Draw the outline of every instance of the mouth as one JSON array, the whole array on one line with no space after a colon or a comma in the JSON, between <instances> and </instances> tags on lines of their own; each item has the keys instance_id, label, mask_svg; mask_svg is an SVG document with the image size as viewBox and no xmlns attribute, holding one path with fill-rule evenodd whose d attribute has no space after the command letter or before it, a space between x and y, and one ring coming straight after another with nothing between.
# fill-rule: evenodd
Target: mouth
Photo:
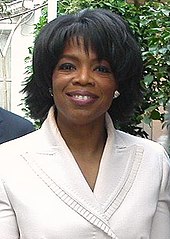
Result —
<instances>
[{"instance_id":1,"label":"mouth","mask_svg":"<svg viewBox=\"0 0 170 239\"><path fill-rule=\"evenodd\" d=\"M74 91L66 93L67 97L75 104L76 104L80 106L92 104L99 98L97 95L87 91Z\"/></svg>"}]
</instances>

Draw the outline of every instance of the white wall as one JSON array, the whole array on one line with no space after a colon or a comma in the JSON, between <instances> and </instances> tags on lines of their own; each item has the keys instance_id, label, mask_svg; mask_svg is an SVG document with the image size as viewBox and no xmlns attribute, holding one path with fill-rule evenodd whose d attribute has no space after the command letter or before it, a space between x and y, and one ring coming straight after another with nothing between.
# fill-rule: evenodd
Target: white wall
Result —
<instances>
[{"instance_id":1,"label":"white wall","mask_svg":"<svg viewBox=\"0 0 170 239\"><path fill-rule=\"evenodd\" d=\"M29 56L28 47L29 47L33 45L33 31L34 17L32 17L29 21L24 24L19 26L16 30L13 36L11 44L11 96L11 111L12 111L20 115L24 114L22 110L21 111L22 106L18 106L21 104L21 100L23 96L20 92L22 88L22 84L26 75L24 75L26 63L25 65L25 57Z\"/></svg>"},{"instance_id":2,"label":"white wall","mask_svg":"<svg viewBox=\"0 0 170 239\"><path fill-rule=\"evenodd\" d=\"M10 19L5 20L0 22L0 33L4 33L4 31L9 30L16 28L12 36L8 51L7 61L7 72L9 72L8 77L7 91L8 95L7 100L7 105L6 102L4 92L5 87L3 86L5 85L2 81L2 71L0 76L1 78L1 85L0 89L4 91L0 94L1 95L0 106L6 108L19 115L24 116L24 112L22 111L21 100L24 96L19 92L23 89L22 85L26 76L25 74L25 59L29 54L28 47L33 46L34 34L33 35L34 29L34 25L38 22L41 15L41 8L33 10L23 16L19 16L12 19L12 25ZM30 11L34 6L41 6L44 0L25 0L24 4L25 4L26 8L29 3L28 9L29 7ZM18 1L18 3L9 5L12 8L19 8L22 2L23 1ZM0 47L2 51L5 48L2 44L2 39L0 39ZM19 25L16 23L20 21ZM1 60L0 64L2 64Z\"/></svg>"}]
</instances>

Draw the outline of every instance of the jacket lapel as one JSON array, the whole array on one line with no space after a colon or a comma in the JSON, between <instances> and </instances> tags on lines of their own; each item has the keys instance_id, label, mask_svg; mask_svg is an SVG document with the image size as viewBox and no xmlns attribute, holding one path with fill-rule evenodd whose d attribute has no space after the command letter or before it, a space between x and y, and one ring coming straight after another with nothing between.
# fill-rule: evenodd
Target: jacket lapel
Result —
<instances>
[{"instance_id":1,"label":"jacket lapel","mask_svg":"<svg viewBox=\"0 0 170 239\"><path fill-rule=\"evenodd\" d=\"M136 145L132 143L128 144L123 136L117 131L115 131L112 121L108 114L106 116L106 124L108 136L107 142L104 150L99 171L95 188L94 193L97 199L100 203L104 211L104 213L108 220L111 218L111 217L119 207L125 198L130 189L131 188L136 176L142 160L143 156L143 147Z\"/></svg>"},{"instance_id":2,"label":"jacket lapel","mask_svg":"<svg viewBox=\"0 0 170 239\"><path fill-rule=\"evenodd\" d=\"M63 202L89 222L103 231L110 237L114 239L119 239L112 230L109 225L107 218L104 213L94 195L87 184L85 180L79 172L77 172L77 169L72 167L75 162L71 162L71 160L61 155L55 153L41 154L31 154L27 153L22 156L29 166L34 172L40 180L42 180L53 193L63 201Z\"/></svg>"},{"instance_id":3,"label":"jacket lapel","mask_svg":"<svg viewBox=\"0 0 170 239\"><path fill-rule=\"evenodd\" d=\"M109 220L122 203L133 184L142 160L143 156L143 148L135 145L130 147L124 147L122 148L116 147L113 153L111 155L113 156L107 157L110 155L105 155L105 159L102 162L98 176L94 193L96 197L100 202L104 211L104 213L108 220Z\"/></svg>"}]
</instances>

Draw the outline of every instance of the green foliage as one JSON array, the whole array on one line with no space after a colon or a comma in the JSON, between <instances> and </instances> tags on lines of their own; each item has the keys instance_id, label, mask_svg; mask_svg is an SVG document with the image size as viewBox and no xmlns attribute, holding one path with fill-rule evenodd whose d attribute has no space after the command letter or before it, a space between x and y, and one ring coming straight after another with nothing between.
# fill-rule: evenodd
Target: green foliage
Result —
<instances>
[{"instance_id":1,"label":"green foliage","mask_svg":"<svg viewBox=\"0 0 170 239\"><path fill-rule=\"evenodd\" d=\"M38 23L35 25L35 31L34 32L36 38L36 36L40 31L45 24L47 24L47 20L48 20L47 16L48 18L47 14L48 16L47 7L46 7L42 9L41 16Z\"/></svg>"},{"instance_id":2,"label":"green foliage","mask_svg":"<svg viewBox=\"0 0 170 239\"><path fill-rule=\"evenodd\" d=\"M142 37L142 46L143 56L145 68L145 74L144 83L148 90L147 94L145 99L148 104L146 108L143 120L150 121L156 119L163 121L164 119L163 114L159 114L159 107L161 106L165 107L170 97L170 23L169 19L170 15L170 7L162 4L156 4L150 5L148 4L143 7L143 12L146 15L140 16L141 20L140 24Z\"/></svg>"},{"instance_id":3,"label":"green foliage","mask_svg":"<svg viewBox=\"0 0 170 239\"><path fill-rule=\"evenodd\" d=\"M105 8L120 14L128 21L137 39L141 46L142 53L144 64L144 78L141 82L144 89L144 99L140 106L136 109L129 122L129 125L120 125L121 129L130 133L144 137L148 136L139 125L142 121L143 122L149 125L154 120L164 121L164 113L160 113L160 107L165 108L167 103L170 98L170 19L170 8L169 4L165 4L153 1L148 1L143 5L128 4L124 1L118 0L67 0L60 0L58 3L58 15L75 12L81 9L88 8ZM42 16L39 23L35 27L35 35L39 32L42 27L47 23L47 8L42 12Z\"/></svg>"}]
</instances>

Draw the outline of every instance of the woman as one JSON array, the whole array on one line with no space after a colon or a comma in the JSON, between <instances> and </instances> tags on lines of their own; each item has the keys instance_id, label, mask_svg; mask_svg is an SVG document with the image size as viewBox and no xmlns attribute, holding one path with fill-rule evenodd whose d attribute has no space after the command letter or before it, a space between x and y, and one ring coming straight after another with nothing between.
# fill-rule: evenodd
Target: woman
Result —
<instances>
[{"instance_id":1,"label":"woman","mask_svg":"<svg viewBox=\"0 0 170 239\"><path fill-rule=\"evenodd\" d=\"M140 81L142 77L142 63L140 50L126 22L120 16L105 10L97 9L95 10L86 10L74 15L61 16L46 25L36 39L33 60L33 78L26 86L24 90L27 95L27 101L33 118L45 120L40 130L6 144L0 148L0 176L1 180L0 193L0 238L7 239L93 239L113 238L118 239L170 239L170 169L167 155L161 146L154 142L127 134L115 129L113 123L127 120L135 105L140 100Z\"/></svg>"}]
</instances>

